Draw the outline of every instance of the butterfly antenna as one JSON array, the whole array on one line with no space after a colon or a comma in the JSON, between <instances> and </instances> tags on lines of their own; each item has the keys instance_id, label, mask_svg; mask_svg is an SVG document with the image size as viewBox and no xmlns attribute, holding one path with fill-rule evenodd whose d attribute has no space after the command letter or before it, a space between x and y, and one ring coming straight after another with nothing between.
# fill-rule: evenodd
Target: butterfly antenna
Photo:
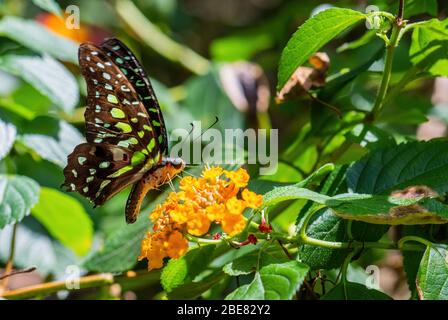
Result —
<instances>
[{"instance_id":1,"label":"butterfly antenna","mask_svg":"<svg viewBox=\"0 0 448 320\"><path fill-rule=\"evenodd\" d=\"M197 141L198 139L202 137L205 132L206 132L214 126L219 122L219 118L216 116L215 115L215 120L207 129L202 132L200 136L193 140L193 143Z\"/></svg>"}]
</instances>

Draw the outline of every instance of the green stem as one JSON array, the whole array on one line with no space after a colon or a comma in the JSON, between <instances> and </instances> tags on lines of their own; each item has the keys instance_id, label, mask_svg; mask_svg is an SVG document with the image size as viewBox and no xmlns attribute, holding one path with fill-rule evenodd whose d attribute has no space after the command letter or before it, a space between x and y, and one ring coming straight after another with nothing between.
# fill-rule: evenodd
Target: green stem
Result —
<instances>
[{"instance_id":1,"label":"green stem","mask_svg":"<svg viewBox=\"0 0 448 320\"><path fill-rule=\"evenodd\" d=\"M382 110L384 106L384 100L387 94L391 77L391 75L395 50L398 45L399 39L400 31L403 27L402 23L398 23L398 19L393 25L392 29L392 33L388 44L387 45L384 69L381 84L376 98L375 103L370 115L369 119L372 123L376 119L377 119Z\"/></svg>"},{"instance_id":2,"label":"green stem","mask_svg":"<svg viewBox=\"0 0 448 320\"><path fill-rule=\"evenodd\" d=\"M66 281L54 281L56 282L51 282L8 291L4 293L0 296L6 299L14 300L23 299L27 299L39 296L43 296L51 294L57 292L61 290L67 290ZM114 279L112 274L107 273L105 274L100 274L83 277L79 278L79 289L82 289L112 284Z\"/></svg>"},{"instance_id":3,"label":"green stem","mask_svg":"<svg viewBox=\"0 0 448 320\"><path fill-rule=\"evenodd\" d=\"M164 34L159 28L146 18L138 8L130 0L116 0L116 10L119 16L143 42L161 55L170 60L178 63L195 74L203 74L209 71L211 65L209 61L189 48L174 41Z\"/></svg>"},{"instance_id":4,"label":"green stem","mask_svg":"<svg viewBox=\"0 0 448 320\"><path fill-rule=\"evenodd\" d=\"M13 264L15 252L16 233L17 229L17 223L13 225L13 226L10 244L10 251L8 259L5 267L5 271L3 276L7 276L10 275L13 269ZM9 277L4 277L4 278L0 283L0 294L1 292L2 291L7 290L8 285Z\"/></svg>"},{"instance_id":5,"label":"green stem","mask_svg":"<svg viewBox=\"0 0 448 320\"><path fill-rule=\"evenodd\" d=\"M423 244L428 247L433 245L432 244L430 241L429 241L423 238L416 236L405 236L398 241L398 246L399 248L403 248L405 246L406 242L410 242L410 241L414 242L418 242Z\"/></svg>"}]
</instances>

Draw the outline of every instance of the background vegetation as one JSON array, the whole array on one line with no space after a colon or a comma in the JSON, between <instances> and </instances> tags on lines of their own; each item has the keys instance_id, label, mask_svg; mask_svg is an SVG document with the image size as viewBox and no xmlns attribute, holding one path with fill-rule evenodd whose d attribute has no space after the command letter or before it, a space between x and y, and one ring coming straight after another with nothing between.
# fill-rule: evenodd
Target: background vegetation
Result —
<instances>
[{"instance_id":1,"label":"background vegetation","mask_svg":"<svg viewBox=\"0 0 448 320\"><path fill-rule=\"evenodd\" d=\"M349 191L380 196L414 185L425 185L436 191L440 199L417 205L444 206L448 160L446 140L437 140L426 144L416 141L444 136L447 122L447 82L439 77L448 76L447 51L447 23L435 21L407 33L394 50L394 62L388 66L385 42L365 25L336 14L334 24L322 25L318 34L307 33L316 47L309 52L301 48L301 34L292 35L305 20L328 7L350 8L365 13L369 4L396 15L399 1L330 1L244 0L140 0L92 1L0 0L0 260L4 267L1 274L19 270L30 272L0 280L1 291L40 284L37 290L13 295L8 298L27 298L40 297L77 299L246 298L316 299L323 296L327 298L390 298L379 291L366 291L367 266L377 266L380 271L380 290L397 299L419 298L415 278L426 281L426 290L420 298L448 299L448 268L444 260L447 248L441 246L442 258L426 247L446 243L448 236L445 225L402 226L389 228L365 216L366 211L355 210L356 199L343 199L336 203L307 194L265 195L269 205L269 221L276 232L282 235L286 247L272 245L265 250L265 261L260 264L263 243L236 250L225 244L204 246L195 249L182 259L170 261L165 269L146 272L146 262L137 263L141 241L149 227L148 212L166 197L167 192L154 192L148 196L140 218L134 225L125 225L123 214L128 191L124 191L96 210L79 194L69 194L60 189L67 155L83 138L86 87L77 67L77 46L84 41L99 42L113 35L128 44L141 61L150 76L161 104L168 129L187 128L193 119L209 123L219 116L218 128L279 128L279 169L274 175L257 177L257 166L249 166L252 180L250 188L264 195L276 186L306 187L329 197ZM317 50L328 53L330 65L311 86L297 85L300 90L276 101L276 93L300 64L318 70L306 60ZM413 22L446 17L447 2L433 0L407 0L403 17ZM268 293L269 283L270 259L286 264L287 284L274 295L260 294L263 284ZM309 236L319 240L345 244L337 248L325 243L295 242L289 237L307 218ZM73 3L80 8L81 30L68 30L59 17ZM80 266L82 291L65 291L65 283L54 282L77 274L75 269L67 266ZM417 238L404 252L383 249L398 249L397 240L410 235ZM338 206L339 213L353 216L359 213L361 223L335 216L328 208ZM381 91L384 81L384 69L390 67L390 90ZM383 35L391 36L386 14L380 21ZM437 217L446 218L446 207L430 207ZM347 28L328 33L339 21L347 21ZM390 205L376 198L370 209L378 213L376 205ZM312 210L320 210L314 217L305 215ZM338 286L342 269L343 287ZM251 297L248 288L258 293ZM294 258L284 254L285 247ZM246 292L233 291L242 286Z\"/></svg>"}]
</instances>

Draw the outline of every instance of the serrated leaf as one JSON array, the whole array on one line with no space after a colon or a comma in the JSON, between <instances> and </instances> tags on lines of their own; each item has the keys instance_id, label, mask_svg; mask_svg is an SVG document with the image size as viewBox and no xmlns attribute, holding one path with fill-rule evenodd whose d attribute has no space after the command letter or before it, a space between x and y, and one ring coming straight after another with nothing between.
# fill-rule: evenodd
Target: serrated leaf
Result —
<instances>
[{"instance_id":1,"label":"serrated leaf","mask_svg":"<svg viewBox=\"0 0 448 320\"><path fill-rule=\"evenodd\" d=\"M434 140L426 142L414 142L404 143L394 147L373 151L350 167L347 174L347 182L349 190L359 193L372 194L387 194L394 190L403 189L410 186L425 185L442 194L448 191L448 141L440 140Z\"/></svg>"},{"instance_id":2,"label":"serrated leaf","mask_svg":"<svg viewBox=\"0 0 448 320\"><path fill-rule=\"evenodd\" d=\"M0 68L5 71L21 78L30 84L40 92L51 100L56 107L61 109L68 113L72 112L79 100L79 89L75 78L62 64L47 54L40 56L33 56L11 55L13 54L0 57Z\"/></svg>"},{"instance_id":3,"label":"serrated leaf","mask_svg":"<svg viewBox=\"0 0 448 320\"><path fill-rule=\"evenodd\" d=\"M277 90L280 91L297 68L307 61L310 56L316 52L327 43L349 27L360 21L365 19L365 15L359 12L348 9L335 8L331 8L321 12L308 20L297 30L289 41L282 53L279 65L278 80Z\"/></svg>"},{"instance_id":4,"label":"serrated leaf","mask_svg":"<svg viewBox=\"0 0 448 320\"><path fill-rule=\"evenodd\" d=\"M244 285L238 288L228 295L224 300L264 300L264 289L260 274L256 272L254 279L250 284Z\"/></svg>"},{"instance_id":5,"label":"serrated leaf","mask_svg":"<svg viewBox=\"0 0 448 320\"><path fill-rule=\"evenodd\" d=\"M285 262L289 260L281 248L277 246L271 246L266 249L262 249L251 252L245 255L239 257L228 263L223 267L223 271L227 274L231 276L236 276L248 274L254 272L263 267L273 263Z\"/></svg>"},{"instance_id":6,"label":"serrated leaf","mask_svg":"<svg viewBox=\"0 0 448 320\"><path fill-rule=\"evenodd\" d=\"M448 76L448 58L446 54L448 47L448 19L441 21L437 19L431 19L415 27L412 36L412 41L409 53L412 64L420 67L426 70L434 76Z\"/></svg>"},{"instance_id":7,"label":"serrated leaf","mask_svg":"<svg viewBox=\"0 0 448 320\"><path fill-rule=\"evenodd\" d=\"M272 263L265 266L256 273L254 278L251 283L238 288L226 297L226 300L290 300L302 283L309 270L308 266L300 262L292 260L281 263Z\"/></svg>"},{"instance_id":8,"label":"serrated leaf","mask_svg":"<svg viewBox=\"0 0 448 320\"><path fill-rule=\"evenodd\" d=\"M303 282L309 270L308 266L297 261L288 261L290 262L271 264L264 267L260 270L261 279L264 289L264 298L268 300L287 300L291 299Z\"/></svg>"},{"instance_id":9,"label":"serrated leaf","mask_svg":"<svg viewBox=\"0 0 448 320\"><path fill-rule=\"evenodd\" d=\"M22 19L17 17L7 16L0 21L0 34L9 38L19 43L28 48L40 53L46 53L57 59L74 63L77 63L77 44L70 40L57 35L35 21Z\"/></svg>"},{"instance_id":10,"label":"serrated leaf","mask_svg":"<svg viewBox=\"0 0 448 320\"><path fill-rule=\"evenodd\" d=\"M215 249L215 245L206 245L190 249L185 255L178 259L171 259L162 271L160 280L165 291L169 292L185 283L189 281L193 281L195 276L201 272L206 268L213 257L213 252Z\"/></svg>"},{"instance_id":11,"label":"serrated leaf","mask_svg":"<svg viewBox=\"0 0 448 320\"><path fill-rule=\"evenodd\" d=\"M48 230L50 234L64 245L72 250L77 254L81 256L87 254L92 244L93 232L93 223L83 207L77 200L57 190L43 187L41 191L39 202L33 207L32 212L33 216Z\"/></svg>"},{"instance_id":12,"label":"serrated leaf","mask_svg":"<svg viewBox=\"0 0 448 320\"><path fill-rule=\"evenodd\" d=\"M27 126L26 131L31 133L22 134L19 139L28 147L35 151L40 157L53 163L62 168L66 166L67 156L73 150L76 145L80 144L83 140L82 136L76 128L64 121L59 121L55 119L44 117L38 117Z\"/></svg>"},{"instance_id":13,"label":"serrated leaf","mask_svg":"<svg viewBox=\"0 0 448 320\"><path fill-rule=\"evenodd\" d=\"M360 124L356 126L349 132L346 135L347 140L359 144L363 147L367 148L370 150L378 149L388 147L392 147L396 145L394 138L389 134L381 129L370 125Z\"/></svg>"},{"instance_id":14,"label":"serrated leaf","mask_svg":"<svg viewBox=\"0 0 448 320\"><path fill-rule=\"evenodd\" d=\"M83 262L83 266L90 271L105 272L122 272L131 269L137 262L137 258L139 255L142 241L144 237L150 221L144 217L140 217L135 224L125 225L108 237L101 249L91 255Z\"/></svg>"},{"instance_id":15,"label":"serrated leaf","mask_svg":"<svg viewBox=\"0 0 448 320\"><path fill-rule=\"evenodd\" d=\"M25 216L29 215L31 209L37 202L39 198L39 185L33 180L27 177L16 175L0 175L0 229L9 224L16 223L22 220Z\"/></svg>"},{"instance_id":16,"label":"serrated leaf","mask_svg":"<svg viewBox=\"0 0 448 320\"><path fill-rule=\"evenodd\" d=\"M15 126L9 123L4 122L0 120L0 160L7 156L7 155L11 149L15 141L17 131Z\"/></svg>"},{"instance_id":17,"label":"serrated leaf","mask_svg":"<svg viewBox=\"0 0 448 320\"><path fill-rule=\"evenodd\" d=\"M33 0L33 3L37 6L44 10L54 14L62 18L62 12L61 8L58 3L54 0Z\"/></svg>"},{"instance_id":18,"label":"serrated leaf","mask_svg":"<svg viewBox=\"0 0 448 320\"><path fill-rule=\"evenodd\" d=\"M336 286L332 289L325 295L320 300L392 300L389 296L379 291L374 289L370 289L358 283L346 282L345 284L341 283Z\"/></svg>"},{"instance_id":19,"label":"serrated leaf","mask_svg":"<svg viewBox=\"0 0 448 320\"><path fill-rule=\"evenodd\" d=\"M197 282L192 282L186 283L176 288L169 293L168 294L168 298L172 300L176 300L195 299L201 296L205 292L212 288L212 287L220 282L225 276L223 272L216 272L212 274Z\"/></svg>"},{"instance_id":20,"label":"serrated leaf","mask_svg":"<svg viewBox=\"0 0 448 320\"><path fill-rule=\"evenodd\" d=\"M448 246L444 245L437 245L435 244L428 247L425 252L421 261L419 270L417 276L416 284L420 299L425 300L448 300Z\"/></svg>"}]
</instances>

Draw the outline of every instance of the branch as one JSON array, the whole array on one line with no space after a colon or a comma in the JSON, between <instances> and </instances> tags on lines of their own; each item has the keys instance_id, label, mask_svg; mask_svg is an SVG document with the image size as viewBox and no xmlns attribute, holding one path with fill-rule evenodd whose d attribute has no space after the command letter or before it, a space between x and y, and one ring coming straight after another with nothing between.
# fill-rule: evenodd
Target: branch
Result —
<instances>
[{"instance_id":1,"label":"branch","mask_svg":"<svg viewBox=\"0 0 448 320\"><path fill-rule=\"evenodd\" d=\"M51 294L61 290L68 290L66 281L54 281L56 282L51 282L8 291L0 295L0 297L13 300L34 298L33 297ZM76 289L82 289L107 285L112 284L114 279L112 273L104 273L100 274L82 277L79 280L79 288Z\"/></svg>"}]
</instances>

